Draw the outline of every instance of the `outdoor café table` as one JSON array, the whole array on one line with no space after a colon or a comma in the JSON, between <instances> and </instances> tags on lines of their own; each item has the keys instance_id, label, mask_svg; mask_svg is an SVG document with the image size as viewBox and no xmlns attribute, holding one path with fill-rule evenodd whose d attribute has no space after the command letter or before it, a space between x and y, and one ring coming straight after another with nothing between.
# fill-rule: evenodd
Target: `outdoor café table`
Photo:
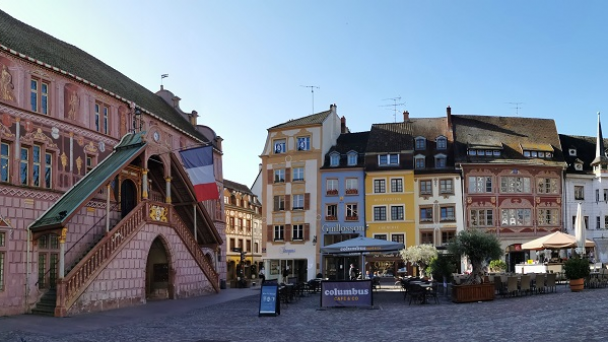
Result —
<instances>
[{"instance_id":1,"label":"outdoor caf\u00e9 table","mask_svg":"<svg viewBox=\"0 0 608 342\"><path fill-rule=\"evenodd\" d=\"M432 285L433 284L422 281L410 281L410 284L416 284L423 288L424 289L423 294L423 299L421 303L421 304L425 304L427 303L426 298L427 291L429 291L432 287Z\"/></svg>"}]
</instances>

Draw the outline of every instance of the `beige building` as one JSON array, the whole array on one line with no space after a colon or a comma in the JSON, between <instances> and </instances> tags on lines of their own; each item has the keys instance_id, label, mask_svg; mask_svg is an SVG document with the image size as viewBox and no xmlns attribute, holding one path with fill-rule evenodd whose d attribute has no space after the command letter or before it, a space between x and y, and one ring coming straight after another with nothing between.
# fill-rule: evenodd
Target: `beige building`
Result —
<instances>
[{"instance_id":1,"label":"beige building","mask_svg":"<svg viewBox=\"0 0 608 342\"><path fill-rule=\"evenodd\" d=\"M224 179L224 189L223 193L226 223L226 252L227 280L233 288L237 286L236 282L239 278L243 277L247 279L257 278L259 268L262 256L262 225L261 212L262 208L257 196L253 194L249 188L245 185Z\"/></svg>"},{"instance_id":2,"label":"beige building","mask_svg":"<svg viewBox=\"0 0 608 342\"><path fill-rule=\"evenodd\" d=\"M317 240L321 215L320 175L320 171L325 155L336 141L342 130L346 130L336 112L336 105L331 105L329 110L285 122L268 129L268 135L264 149L261 155L262 162L261 173L256 182L261 181L263 214L262 219L265 223L265 231L263 235L265 250L264 264L266 271L266 279L284 281L283 273L302 281L314 278L320 269L319 248Z\"/></svg>"}]
</instances>

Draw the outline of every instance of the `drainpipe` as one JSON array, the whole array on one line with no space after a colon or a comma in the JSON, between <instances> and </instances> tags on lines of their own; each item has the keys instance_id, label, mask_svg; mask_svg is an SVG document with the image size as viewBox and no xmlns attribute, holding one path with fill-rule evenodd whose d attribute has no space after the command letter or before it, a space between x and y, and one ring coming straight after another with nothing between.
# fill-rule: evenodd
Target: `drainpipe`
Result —
<instances>
[{"instance_id":1,"label":"drainpipe","mask_svg":"<svg viewBox=\"0 0 608 342\"><path fill-rule=\"evenodd\" d=\"M24 308L27 310L29 295L29 283L30 265L31 261L30 250L30 246L32 242L32 236L30 228L33 223L33 221L26 229L27 234L26 253L26 272L25 285L25 289Z\"/></svg>"}]
</instances>

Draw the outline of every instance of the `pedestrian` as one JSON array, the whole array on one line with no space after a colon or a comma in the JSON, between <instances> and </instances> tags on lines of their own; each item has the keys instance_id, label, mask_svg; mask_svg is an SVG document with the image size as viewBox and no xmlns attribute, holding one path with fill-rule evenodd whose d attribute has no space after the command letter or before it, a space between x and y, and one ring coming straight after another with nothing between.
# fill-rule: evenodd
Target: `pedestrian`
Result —
<instances>
[{"instance_id":1,"label":"pedestrian","mask_svg":"<svg viewBox=\"0 0 608 342\"><path fill-rule=\"evenodd\" d=\"M354 264L350 264L349 275L350 280L356 280L357 275L355 274L357 273L355 268Z\"/></svg>"},{"instance_id":2,"label":"pedestrian","mask_svg":"<svg viewBox=\"0 0 608 342\"><path fill-rule=\"evenodd\" d=\"M260 280L261 278L261 283L262 285L265 281L265 271L264 266L261 266L260 270L259 271L259 275L258 273Z\"/></svg>"}]
</instances>

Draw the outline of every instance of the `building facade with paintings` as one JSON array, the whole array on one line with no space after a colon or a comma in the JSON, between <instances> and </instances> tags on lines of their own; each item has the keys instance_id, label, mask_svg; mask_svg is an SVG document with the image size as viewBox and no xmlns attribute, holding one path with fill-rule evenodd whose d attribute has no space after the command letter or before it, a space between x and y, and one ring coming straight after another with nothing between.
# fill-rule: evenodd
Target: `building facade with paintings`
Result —
<instances>
[{"instance_id":1,"label":"building facade with paintings","mask_svg":"<svg viewBox=\"0 0 608 342\"><path fill-rule=\"evenodd\" d=\"M455 165L462 173L464 199L465 228L476 228L497 234L505 251L506 261L511 271L514 265L525 261L528 256L521 249L522 243L561 229L564 225L563 218L563 174L566 166L554 120L545 119L514 117L499 117L472 115L452 115L448 106L447 117L453 123L455 146Z\"/></svg>"},{"instance_id":2,"label":"building facade with paintings","mask_svg":"<svg viewBox=\"0 0 608 342\"><path fill-rule=\"evenodd\" d=\"M305 281L314 278L320 269L319 250L316 240L320 233L321 200L320 171L325 155L335 143L341 131L341 122L336 112L336 105L332 104L329 110L288 121L269 128L265 145L261 155L262 163L260 178L262 178L262 220L266 222L264 238L266 279L287 282L286 277L294 277L301 281Z\"/></svg>"},{"instance_id":3,"label":"building facade with paintings","mask_svg":"<svg viewBox=\"0 0 608 342\"><path fill-rule=\"evenodd\" d=\"M223 194L226 222L226 254L227 280L233 288L239 285L236 283L240 278L253 279L257 278L259 268L262 258L262 233L261 204L258 199L247 186L239 183L224 179L224 190Z\"/></svg>"},{"instance_id":4,"label":"building facade with paintings","mask_svg":"<svg viewBox=\"0 0 608 342\"><path fill-rule=\"evenodd\" d=\"M321 206L322 210L320 234L317 240L321 242L321 247L357 237L366 235L365 196L365 182L364 163L365 149L369 132L351 133L346 131L345 118L342 118L342 133L325 157L324 165L321 170ZM321 255L321 272L325 278L340 280L348 279L349 264L356 264L359 269L364 270L366 265L361 265L361 257L354 255Z\"/></svg>"},{"instance_id":5,"label":"building facade with paintings","mask_svg":"<svg viewBox=\"0 0 608 342\"><path fill-rule=\"evenodd\" d=\"M220 279L225 277L225 261L223 204L217 197L203 202L197 202L194 189L177 151L198 146L211 147L217 187L222 188L221 138L208 127L196 125L197 112L185 113L179 107L178 97L163 89L155 94L83 51L19 21L0 11L0 236L0 315L33 313L62 316L143 304L152 299L170 299L218 293Z\"/></svg>"}]
</instances>

